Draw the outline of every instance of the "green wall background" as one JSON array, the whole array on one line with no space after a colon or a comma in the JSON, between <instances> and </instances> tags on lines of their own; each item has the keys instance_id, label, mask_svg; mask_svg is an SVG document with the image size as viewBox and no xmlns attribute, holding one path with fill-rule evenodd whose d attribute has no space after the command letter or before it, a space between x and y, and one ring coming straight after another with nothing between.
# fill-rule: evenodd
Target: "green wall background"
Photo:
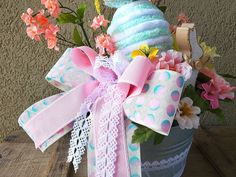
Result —
<instances>
[{"instance_id":1,"label":"green wall background","mask_svg":"<svg viewBox=\"0 0 236 177\"><path fill-rule=\"evenodd\" d=\"M41 43L36 43L27 37L25 31L25 26L20 19L20 16L29 6L36 10L40 8L40 0L1 0L0 5L0 54L0 141L9 133L19 128L17 120L21 113L30 105L39 100L56 93L59 91L48 84L44 79L44 77L55 63L64 50L62 47L60 53L47 49L45 44ZM221 73L228 73L236 75L236 19L236 0L167 0L164 2L168 5L167 18L171 23L179 12L184 12L196 23L198 34L204 38L207 43L218 48L218 52L223 57L216 60L216 68ZM235 103L232 105L224 105L226 117L225 125L236 125L236 112ZM204 124L218 125L222 123L217 122L212 114L206 114ZM95 14L92 4L94 0L84 0L90 4L87 14L88 19L92 19ZM83 1L81 0L67 0L66 3L72 7ZM70 35L70 27L65 30L66 35ZM231 80L232 83L236 85L235 81Z\"/></svg>"}]
</instances>

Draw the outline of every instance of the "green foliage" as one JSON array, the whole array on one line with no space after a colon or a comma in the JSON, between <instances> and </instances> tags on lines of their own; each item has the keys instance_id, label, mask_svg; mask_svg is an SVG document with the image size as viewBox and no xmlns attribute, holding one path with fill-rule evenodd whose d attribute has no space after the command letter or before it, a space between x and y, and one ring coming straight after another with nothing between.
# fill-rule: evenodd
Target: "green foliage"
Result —
<instances>
[{"instance_id":1,"label":"green foliage","mask_svg":"<svg viewBox=\"0 0 236 177\"><path fill-rule=\"evenodd\" d=\"M137 129L135 131L133 136L132 137L132 143L136 143L141 144L146 142L151 139L155 140L154 141L154 144L160 144L163 140L165 136L157 133L150 129L141 125L135 124L137 125Z\"/></svg>"},{"instance_id":2,"label":"green foliage","mask_svg":"<svg viewBox=\"0 0 236 177\"><path fill-rule=\"evenodd\" d=\"M192 99L193 101L194 106L198 106L201 110L203 112L207 111L210 107L210 103L202 98L200 92L201 91L196 90L192 85L188 85L185 89L184 92L183 97L188 97Z\"/></svg>"},{"instance_id":3,"label":"green foliage","mask_svg":"<svg viewBox=\"0 0 236 177\"><path fill-rule=\"evenodd\" d=\"M83 23L83 20L85 12L87 8L87 7L85 3L82 3L78 8L76 11L76 12L69 8L65 7L63 8L68 8L66 9L72 12L70 13L61 13L57 19L57 22L60 24L69 24L67 23L78 24Z\"/></svg>"},{"instance_id":4,"label":"green foliage","mask_svg":"<svg viewBox=\"0 0 236 177\"><path fill-rule=\"evenodd\" d=\"M75 11L69 8L70 7L66 7L62 5L61 4L61 8L66 10L70 12L66 13L62 12L57 19L57 23L60 24L75 24L81 27L83 33L86 40L88 44L90 44L88 40L86 32L84 29L83 25L83 21L86 9L87 9L87 7L85 3L81 3L83 4L80 4L77 10ZM84 43L79 32L75 26L72 36L72 38L73 40L77 46L81 46L85 44Z\"/></svg>"},{"instance_id":5,"label":"green foliage","mask_svg":"<svg viewBox=\"0 0 236 177\"><path fill-rule=\"evenodd\" d=\"M76 24L77 20L77 17L71 14L65 13L61 13L57 19L57 23L62 24L66 24L71 23Z\"/></svg>"},{"instance_id":6,"label":"green foliage","mask_svg":"<svg viewBox=\"0 0 236 177\"><path fill-rule=\"evenodd\" d=\"M80 21L81 22L82 22L84 17L85 11L87 9L87 5L84 3L82 3L78 8L76 11L77 16Z\"/></svg>"},{"instance_id":7,"label":"green foliage","mask_svg":"<svg viewBox=\"0 0 236 177\"><path fill-rule=\"evenodd\" d=\"M210 112L216 115L218 119L218 121L223 122L225 121L225 116L222 110L220 109L209 109L209 113Z\"/></svg>"},{"instance_id":8,"label":"green foliage","mask_svg":"<svg viewBox=\"0 0 236 177\"><path fill-rule=\"evenodd\" d=\"M80 34L75 26L73 33L73 38L74 42L78 45L76 46L80 46L84 45L84 44L81 38Z\"/></svg>"},{"instance_id":9,"label":"green foliage","mask_svg":"<svg viewBox=\"0 0 236 177\"><path fill-rule=\"evenodd\" d=\"M165 137L165 136L155 132L154 141L155 146L156 145L161 144Z\"/></svg>"}]
</instances>

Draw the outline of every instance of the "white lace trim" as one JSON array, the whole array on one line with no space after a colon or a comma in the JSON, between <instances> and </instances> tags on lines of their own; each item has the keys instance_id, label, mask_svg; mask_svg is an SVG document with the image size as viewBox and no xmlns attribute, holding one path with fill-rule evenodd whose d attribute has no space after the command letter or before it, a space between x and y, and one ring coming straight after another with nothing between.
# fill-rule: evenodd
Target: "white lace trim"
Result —
<instances>
[{"instance_id":1,"label":"white lace trim","mask_svg":"<svg viewBox=\"0 0 236 177\"><path fill-rule=\"evenodd\" d=\"M106 95L104 97L104 105L102 106L101 115L99 122L99 133L98 131L99 136L98 141L96 155L96 177L113 177L115 173L115 164L117 157L116 151L117 149L117 142L118 132L118 126L120 122L120 117L122 113L122 104L121 104L124 98L124 94L118 89L117 89L116 85L113 85L108 88Z\"/></svg>"},{"instance_id":2,"label":"white lace trim","mask_svg":"<svg viewBox=\"0 0 236 177\"><path fill-rule=\"evenodd\" d=\"M68 154L68 158L67 160L68 162L72 162L74 167L75 172L77 171L82 160L82 156L85 152L85 147L87 146L90 128L91 128L91 116L87 117L87 114L91 111L91 107L95 100L104 93L105 88L103 85L99 85L92 93L91 95L86 98L84 102L81 106L80 108L80 112L74 124L72 133L71 134L70 146Z\"/></svg>"},{"instance_id":3,"label":"white lace trim","mask_svg":"<svg viewBox=\"0 0 236 177\"><path fill-rule=\"evenodd\" d=\"M181 153L177 155L174 157L168 158L170 159L165 159L160 161L156 161L150 162L147 161L142 164L142 171L144 172L153 171L157 171L169 168L174 166L180 163L185 162L185 158L186 159L191 146L191 145Z\"/></svg>"},{"instance_id":4,"label":"white lace trim","mask_svg":"<svg viewBox=\"0 0 236 177\"><path fill-rule=\"evenodd\" d=\"M113 69L113 64L109 57L105 56L97 56L95 62L94 69L99 69L97 68L103 67L111 69Z\"/></svg>"}]
</instances>

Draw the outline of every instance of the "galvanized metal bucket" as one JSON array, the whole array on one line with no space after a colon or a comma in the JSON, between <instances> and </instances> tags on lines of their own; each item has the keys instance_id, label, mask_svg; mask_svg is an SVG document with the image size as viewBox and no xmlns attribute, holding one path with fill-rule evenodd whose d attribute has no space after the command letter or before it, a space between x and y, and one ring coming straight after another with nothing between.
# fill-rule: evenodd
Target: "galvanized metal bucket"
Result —
<instances>
[{"instance_id":1,"label":"galvanized metal bucket","mask_svg":"<svg viewBox=\"0 0 236 177\"><path fill-rule=\"evenodd\" d=\"M194 130L182 130L178 127L173 127L168 137L165 138L163 142L159 145L155 145L154 146L152 141L146 143L141 146L142 162L142 176L145 177L181 177L182 174L184 170L188 153L191 146L194 132Z\"/></svg>"}]
</instances>

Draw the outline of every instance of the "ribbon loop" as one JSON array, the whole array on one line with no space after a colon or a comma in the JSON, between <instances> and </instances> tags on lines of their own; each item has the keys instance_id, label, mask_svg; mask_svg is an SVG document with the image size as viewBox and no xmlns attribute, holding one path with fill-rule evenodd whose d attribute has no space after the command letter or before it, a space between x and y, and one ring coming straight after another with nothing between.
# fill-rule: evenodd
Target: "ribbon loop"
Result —
<instances>
[{"instance_id":1,"label":"ribbon loop","mask_svg":"<svg viewBox=\"0 0 236 177\"><path fill-rule=\"evenodd\" d=\"M76 65L78 69L83 71L91 76L93 76L93 68L97 54L94 50L88 47L83 46L83 47L74 48L71 53L72 60L75 65Z\"/></svg>"},{"instance_id":2,"label":"ribbon loop","mask_svg":"<svg viewBox=\"0 0 236 177\"><path fill-rule=\"evenodd\" d=\"M154 68L154 66L150 61L148 58L144 57L138 56L129 64L124 72L118 81L119 86L122 90L127 92L128 91L127 95L130 96L135 96L141 93L142 90L146 80L151 72Z\"/></svg>"},{"instance_id":3,"label":"ribbon loop","mask_svg":"<svg viewBox=\"0 0 236 177\"><path fill-rule=\"evenodd\" d=\"M45 79L51 84L56 87L63 91L68 91L77 86L83 83L84 83L90 79L91 79L89 75L83 71L80 70L73 62L71 56L72 48L68 48L58 61L53 67L47 75Z\"/></svg>"},{"instance_id":4,"label":"ribbon loop","mask_svg":"<svg viewBox=\"0 0 236 177\"><path fill-rule=\"evenodd\" d=\"M48 139L55 134L65 126L74 121L75 117L77 116L78 110L84 99L91 93L93 89L97 87L98 83L96 81L92 81L85 84L76 87L62 96L60 97L45 109L40 112L33 117L32 119L27 122L25 126L25 130L30 134L33 139L35 143L36 148L37 148L41 145Z\"/></svg>"}]
</instances>

